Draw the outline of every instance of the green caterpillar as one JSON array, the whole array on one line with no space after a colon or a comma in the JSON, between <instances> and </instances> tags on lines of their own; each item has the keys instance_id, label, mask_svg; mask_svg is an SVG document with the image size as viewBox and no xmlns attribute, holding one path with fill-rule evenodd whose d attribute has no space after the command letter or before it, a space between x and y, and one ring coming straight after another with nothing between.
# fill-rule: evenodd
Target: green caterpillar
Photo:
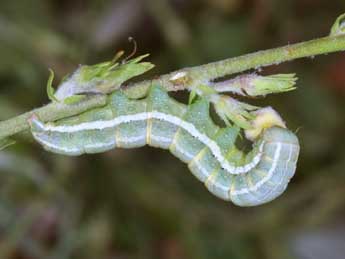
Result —
<instances>
[{"instance_id":1,"label":"green caterpillar","mask_svg":"<svg viewBox=\"0 0 345 259\"><path fill-rule=\"evenodd\" d=\"M299 145L297 137L290 131L284 128L274 127L266 129L254 143L252 151L246 154L236 148L235 142L240 130L237 126L226 127L222 128L214 124L209 114L209 103L205 98L201 98L190 105L182 104L169 97L166 91L158 86L152 86L147 97L140 100L129 100L121 90L116 91L109 96L108 104L104 107L92 110L77 116L51 123L44 124L37 117L33 117L30 121L33 137L48 150L54 152L67 155L80 155L86 153L96 153L103 152L116 147L125 148L133 148L148 145L170 150L174 155L187 164L190 170L200 181L204 182L209 191L224 200L229 200L240 206L252 206L262 204L270 201L282 194L295 172L299 151Z\"/></svg>"}]
</instances>

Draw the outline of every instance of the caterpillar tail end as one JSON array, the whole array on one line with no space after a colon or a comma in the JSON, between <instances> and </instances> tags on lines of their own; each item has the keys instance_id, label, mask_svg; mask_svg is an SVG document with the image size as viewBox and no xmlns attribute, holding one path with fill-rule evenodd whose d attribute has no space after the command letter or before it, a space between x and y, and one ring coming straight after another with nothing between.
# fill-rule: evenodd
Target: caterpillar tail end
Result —
<instances>
[{"instance_id":1,"label":"caterpillar tail end","mask_svg":"<svg viewBox=\"0 0 345 259\"><path fill-rule=\"evenodd\" d=\"M31 128L32 132L43 132L44 130L44 125L42 121L40 120L36 114L32 114L27 121Z\"/></svg>"}]
</instances>

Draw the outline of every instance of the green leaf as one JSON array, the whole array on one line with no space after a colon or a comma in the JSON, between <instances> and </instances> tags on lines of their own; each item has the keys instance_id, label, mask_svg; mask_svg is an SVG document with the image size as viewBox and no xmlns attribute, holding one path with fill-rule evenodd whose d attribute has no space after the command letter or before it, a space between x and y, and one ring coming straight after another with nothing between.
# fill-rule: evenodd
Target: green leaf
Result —
<instances>
[{"instance_id":1,"label":"green leaf","mask_svg":"<svg viewBox=\"0 0 345 259\"><path fill-rule=\"evenodd\" d=\"M55 91L52 85L52 84L54 77L54 73L52 69L49 69L50 74L47 82L47 93L48 97L51 101L58 102L57 98L55 96Z\"/></svg>"},{"instance_id":2,"label":"green leaf","mask_svg":"<svg viewBox=\"0 0 345 259\"><path fill-rule=\"evenodd\" d=\"M124 54L125 52L122 50L117 52L112 60L112 63L116 63Z\"/></svg>"},{"instance_id":3,"label":"green leaf","mask_svg":"<svg viewBox=\"0 0 345 259\"><path fill-rule=\"evenodd\" d=\"M211 101L214 105L215 110L218 115L224 122L227 126L231 125L230 121L241 128L246 129L251 129L251 122L254 118L252 111L258 110L258 107L241 102L234 99L228 96L220 95L214 95L211 97Z\"/></svg>"},{"instance_id":4,"label":"green leaf","mask_svg":"<svg viewBox=\"0 0 345 259\"><path fill-rule=\"evenodd\" d=\"M147 53L147 54L142 55L137 57L137 58L132 59L125 63L131 64L138 63L150 55L150 54Z\"/></svg>"},{"instance_id":5,"label":"green leaf","mask_svg":"<svg viewBox=\"0 0 345 259\"><path fill-rule=\"evenodd\" d=\"M190 92L189 99L188 103L189 105L193 103L193 102L197 96L197 94L195 90L193 90Z\"/></svg>"},{"instance_id":6,"label":"green leaf","mask_svg":"<svg viewBox=\"0 0 345 259\"><path fill-rule=\"evenodd\" d=\"M15 141L10 138L2 138L4 139L0 139L0 150L2 150L6 148L11 145L15 144Z\"/></svg>"},{"instance_id":7,"label":"green leaf","mask_svg":"<svg viewBox=\"0 0 345 259\"><path fill-rule=\"evenodd\" d=\"M200 85L194 86L191 88L191 90L196 92L197 95L208 98L209 97L215 94L217 94L217 91L211 87L207 85L202 84L198 84Z\"/></svg>"},{"instance_id":8,"label":"green leaf","mask_svg":"<svg viewBox=\"0 0 345 259\"><path fill-rule=\"evenodd\" d=\"M218 93L211 87L206 85L201 85L197 88L202 91L203 95L206 96Z\"/></svg>"}]
</instances>

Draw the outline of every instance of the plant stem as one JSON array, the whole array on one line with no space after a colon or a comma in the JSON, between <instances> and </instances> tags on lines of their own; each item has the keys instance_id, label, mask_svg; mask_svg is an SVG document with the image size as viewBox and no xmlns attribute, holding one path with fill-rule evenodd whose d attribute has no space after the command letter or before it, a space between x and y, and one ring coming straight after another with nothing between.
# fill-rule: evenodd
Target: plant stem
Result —
<instances>
[{"instance_id":1,"label":"plant stem","mask_svg":"<svg viewBox=\"0 0 345 259\"><path fill-rule=\"evenodd\" d=\"M304 42L299 43L257 52L223 60L203 65L181 69L162 76L154 80L141 82L127 87L126 90L128 96L135 98L144 96L152 83L162 84L168 91L173 91L177 89L169 80L172 76L178 72L186 72L194 84L208 82L214 79L219 78L236 73L242 72L250 69L263 67L305 57L309 57L324 54L341 51L345 51L345 34L337 36L329 36Z\"/></svg>"},{"instance_id":2,"label":"plant stem","mask_svg":"<svg viewBox=\"0 0 345 259\"><path fill-rule=\"evenodd\" d=\"M189 69L192 74L202 80L210 80L232 74L237 73L254 68L258 68L275 64L276 65L280 63L304 57L308 57L345 50L345 34L338 36L329 36L304 42L258 52L216 62Z\"/></svg>"},{"instance_id":3,"label":"plant stem","mask_svg":"<svg viewBox=\"0 0 345 259\"><path fill-rule=\"evenodd\" d=\"M147 92L148 88L153 84L161 84L169 91L185 89L201 82L207 82L214 79L256 68L266 66L296 59L345 50L345 35L329 36L304 42L258 52L194 67L186 68L161 76L157 79L139 82L128 86L124 88L127 95L132 98L136 98L144 96ZM52 103L5 121L0 121L0 138L8 137L29 128L27 121L32 114L38 115L42 121L51 121L79 114L87 110L105 105L106 101L106 96L95 96L74 105L67 105L59 103ZM169 81L172 76L179 72L185 72L191 80L191 85L176 86Z\"/></svg>"}]
</instances>

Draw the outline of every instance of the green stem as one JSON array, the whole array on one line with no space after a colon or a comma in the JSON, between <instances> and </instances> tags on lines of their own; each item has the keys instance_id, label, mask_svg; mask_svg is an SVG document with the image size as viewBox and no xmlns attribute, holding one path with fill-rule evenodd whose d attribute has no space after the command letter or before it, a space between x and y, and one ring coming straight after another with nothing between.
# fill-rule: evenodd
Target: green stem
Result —
<instances>
[{"instance_id":1,"label":"green stem","mask_svg":"<svg viewBox=\"0 0 345 259\"><path fill-rule=\"evenodd\" d=\"M126 90L129 96L135 98L144 96L152 83L159 83L165 86L168 91L174 91L176 88L169 80L172 76L178 72L186 72L189 76L194 85L200 82L206 82L236 73L242 72L250 69L263 67L305 57L309 57L324 54L341 51L345 51L345 34L337 36L330 36L281 47L257 52L245 55L194 67L186 68L164 75L155 80L142 82L129 86Z\"/></svg>"},{"instance_id":2,"label":"green stem","mask_svg":"<svg viewBox=\"0 0 345 259\"><path fill-rule=\"evenodd\" d=\"M155 83L163 85L169 91L184 89L191 87L201 82L209 81L214 79L241 72L251 69L270 65L292 60L299 58L312 56L345 50L345 35L329 36L309 41L258 52L194 67L186 68L161 76L155 80L143 81L123 88L129 97L135 98L144 96L151 84ZM106 97L102 96L97 96L73 105L67 105L56 103L52 103L45 106L26 113L5 121L0 121L0 138L8 137L24 130L28 129L29 126L27 122L28 118L34 113L39 116L42 121L51 121L79 114L89 109L102 106L106 103ZM191 85L177 86L171 83L170 78L178 72L185 72L191 81Z\"/></svg>"},{"instance_id":3,"label":"green stem","mask_svg":"<svg viewBox=\"0 0 345 259\"><path fill-rule=\"evenodd\" d=\"M258 52L241 56L203 65L199 67L191 68L189 70L193 75L201 80L210 80L245 71L249 69L262 67L293 60L298 58L315 56L318 55L345 50L345 34L337 36L329 36L304 42Z\"/></svg>"}]
</instances>

